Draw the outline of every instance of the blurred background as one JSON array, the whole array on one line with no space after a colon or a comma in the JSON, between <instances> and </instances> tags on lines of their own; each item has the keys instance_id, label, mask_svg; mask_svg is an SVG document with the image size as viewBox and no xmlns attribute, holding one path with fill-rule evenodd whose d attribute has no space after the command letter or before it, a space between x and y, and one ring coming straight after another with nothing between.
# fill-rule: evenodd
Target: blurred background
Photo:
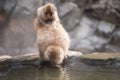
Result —
<instances>
[{"instance_id":1,"label":"blurred background","mask_svg":"<svg viewBox=\"0 0 120 80\"><path fill-rule=\"evenodd\" d=\"M71 39L71 43L70 50L80 51L84 53L101 52L120 52L120 0L0 0L0 55L7 54L14 56L29 53L35 53L39 51L37 51L36 40L36 36L33 24L33 22L36 16L36 12L37 8L48 2L55 4L58 10L59 16L64 27L67 31L69 34Z\"/></svg>"}]
</instances>

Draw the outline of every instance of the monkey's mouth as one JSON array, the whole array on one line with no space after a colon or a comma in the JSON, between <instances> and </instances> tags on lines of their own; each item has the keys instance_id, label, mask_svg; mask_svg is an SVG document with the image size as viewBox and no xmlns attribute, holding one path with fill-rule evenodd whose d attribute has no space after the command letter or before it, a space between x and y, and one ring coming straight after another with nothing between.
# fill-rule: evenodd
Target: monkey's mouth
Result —
<instances>
[{"instance_id":1,"label":"monkey's mouth","mask_svg":"<svg viewBox=\"0 0 120 80\"><path fill-rule=\"evenodd\" d=\"M53 15L53 12L49 10L45 12L45 15L49 17Z\"/></svg>"},{"instance_id":2,"label":"monkey's mouth","mask_svg":"<svg viewBox=\"0 0 120 80\"><path fill-rule=\"evenodd\" d=\"M46 18L45 23L51 23L55 20L51 19L47 19Z\"/></svg>"},{"instance_id":3,"label":"monkey's mouth","mask_svg":"<svg viewBox=\"0 0 120 80\"><path fill-rule=\"evenodd\" d=\"M48 11L45 12L45 23L52 23L54 20L53 12L48 10Z\"/></svg>"}]
</instances>

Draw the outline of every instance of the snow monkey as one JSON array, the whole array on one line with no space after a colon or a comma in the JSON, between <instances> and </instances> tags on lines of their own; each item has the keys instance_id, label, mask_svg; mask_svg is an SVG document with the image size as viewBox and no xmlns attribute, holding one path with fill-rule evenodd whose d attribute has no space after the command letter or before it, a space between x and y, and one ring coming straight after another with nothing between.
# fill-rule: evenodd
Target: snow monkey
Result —
<instances>
[{"instance_id":1,"label":"snow monkey","mask_svg":"<svg viewBox=\"0 0 120 80\"><path fill-rule=\"evenodd\" d=\"M68 34L65 30L60 22L60 20L58 16L57 9L53 4L49 3L46 4L42 6L37 9L37 17L35 19L34 24L37 36L37 41L40 57L43 60L48 61L53 64L56 65L58 65L62 63L65 58L66 58L68 54L67 52L69 48L70 44L70 39Z\"/></svg>"}]
</instances>

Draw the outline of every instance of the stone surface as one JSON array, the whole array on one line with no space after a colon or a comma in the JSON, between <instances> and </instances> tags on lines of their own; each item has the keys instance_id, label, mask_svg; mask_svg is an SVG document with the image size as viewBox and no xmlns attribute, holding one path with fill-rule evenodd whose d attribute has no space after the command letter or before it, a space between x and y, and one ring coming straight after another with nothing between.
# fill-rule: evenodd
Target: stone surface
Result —
<instances>
[{"instance_id":1,"label":"stone surface","mask_svg":"<svg viewBox=\"0 0 120 80\"><path fill-rule=\"evenodd\" d=\"M103 53L95 52L97 53L87 54L80 56L82 62L86 64L97 66L120 66L118 64L120 61L120 53Z\"/></svg>"},{"instance_id":2,"label":"stone surface","mask_svg":"<svg viewBox=\"0 0 120 80\"><path fill-rule=\"evenodd\" d=\"M93 59L105 60L109 59L120 58L120 53L103 53L97 52L99 53L95 52L97 53L87 54L83 55L84 58Z\"/></svg>"},{"instance_id":3,"label":"stone surface","mask_svg":"<svg viewBox=\"0 0 120 80\"><path fill-rule=\"evenodd\" d=\"M37 8L47 2L51 2L55 4L58 9L58 12L62 23L66 30L69 32L71 40L71 45L70 49L73 50L80 51L83 53L91 53L96 51L105 52L103 51L112 52L119 52L120 50L120 46L119 42L120 38L119 33L120 35L120 27L119 29L120 23L120 1L118 0L68 0L70 1L64 0L4 0L0 0L0 55L7 54L14 56L30 53L37 53L38 51L36 45L36 35L34 30L33 23L36 13Z\"/></svg>"},{"instance_id":4,"label":"stone surface","mask_svg":"<svg viewBox=\"0 0 120 80\"><path fill-rule=\"evenodd\" d=\"M120 19L116 17L120 17L119 6L120 8L119 4L120 6L120 1L118 0L99 0L93 1L95 0L88 0L90 1L86 2L86 6L85 6L87 10L91 10L92 11L87 14L93 15L93 16L98 18L104 20L115 23L118 22L117 24L119 24L119 21Z\"/></svg>"},{"instance_id":5,"label":"stone surface","mask_svg":"<svg viewBox=\"0 0 120 80\"><path fill-rule=\"evenodd\" d=\"M89 65L94 66L98 66L113 67L119 67L120 65L120 53L108 53L110 52L106 53L102 53L98 52L90 54L83 54L80 52L72 51L67 52L69 53L69 55L68 59L65 60L65 65L69 64L69 62L72 63L76 62L76 61L74 60L79 59L79 62L78 60L77 63L81 63L82 62ZM7 67L10 68L8 67L12 67L14 68L16 66L24 66L22 67L29 66L34 66L39 65L40 61L39 63L39 54L37 53L32 54L34 53L30 54L27 54L19 56L15 56L13 57L6 55L0 56L0 69Z\"/></svg>"},{"instance_id":6,"label":"stone surface","mask_svg":"<svg viewBox=\"0 0 120 80\"><path fill-rule=\"evenodd\" d=\"M22 64L27 65L27 64L31 65L32 64L33 65L37 63L35 62L39 62L39 54L37 53L33 53L29 54L25 54L20 56L17 56L13 57L13 63L18 64ZM68 54L69 57L73 57L74 56L78 57L82 55L82 53L80 52L73 51L69 51Z\"/></svg>"},{"instance_id":7,"label":"stone surface","mask_svg":"<svg viewBox=\"0 0 120 80\"><path fill-rule=\"evenodd\" d=\"M69 2L67 2L62 4L58 7L58 11L60 18L61 16L61 21L64 27L68 32L72 30L79 24L79 20L81 16L82 12L80 12L80 10L76 4Z\"/></svg>"},{"instance_id":8,"label":"stone surface","mask_svg":"<svg viewBox=\"0 0 120 80\"><path fill-rule=\"evenodd\" d=\"M17 64L22 65L37 65L36 61L37 62L39 62L39 54L37 53L32 54L34 53L30 54L26 54L19 56L13 57L13 61L14 65L19 65Z\"/></svg>"},{"instance_id":9,"label":"stone surface","mask_svg":"<svg viewBox=\"0 0 120 80\"><path fill-rule=\"evenodd\" d=\"M35 19L36 9L39 7L37 6L41 6L42 2L42 0L38 1L40 0L28 0L24 1L24 0L16 2L18 3L16 4L14 0L6 0L6 2L4 6L3 4L3 8L6 13L6 16L11 16L9 17L11 18L7 17L8 18L11 20L5 20L5 23L2 23L3 26L1 26L0 33L0 55L7 54L14 56L19 55L26 53L33 53L37 51L36 47L35 47L36 45L35 40L36 42L36 37L33 25L34 17ZM12 10L12 13L9 12ZM14 6L14 10L13 8ZM29 6L30 5L32 6Z\"/></svg>"},{"instance_id":10,"label":"stone surface","mask_svg":"<svg viewBox=\"0 0 120 80\"><path fill-rule=\"evenodd\" d=\"M4 68L10 66L12 63L13 58L12 57L7 55L2 55L4 56L0 56L0 68Z\"/></svg>"},{"instance_id":11,"label":"stone surface","mask_svg":"<svg viewBox=\"0 0 120 80\"><path fill-rule=\"evenodd\" d=\"M72 56L76 57L74 56L78 57L82 55L83 55L83 53L75 51L69 51L68 54L69 57L74 57Z\"/></svg>"},{"instance_id":12,"label":"stone surface","mask_svg":"<svg viewBox=\"0 0 120 80\"><path fill-rule=\"evenodd\" d=\"M71 39L71 49L79 50L80 51L84 53L88 51L94 50L94 46L93 48L91 41L87 39L89 38L87 37L92 37L90 36L94 35L94 33L96 29L96 27L98 21L95 20L92 20L91 18L91 20L85 16L83 16L80 23L79 24L75 29L70 32L69 32ZM95 21L96 23L96 25L93 26L93 22Z\"/></svg>"},{"instance_id":13,"label":"stone surface","mask_svg":"<svg viewBox=\"0 0 120 80\"><path fill-rule=\"evenodd\" d=\"M99 32L96 32L102 35L102 36L105 35L109 37L110 36L112 36L112 32L113 32L115 28L115 24L113 24L103 21L101 21L98 26L98 30L97 31Z\"/></svg>"},{"instance_id":14,"label":"stone surface","mask_svg":"<svg viewBox=\"0 0 120 80\"><path fill-rule=\"evenodd\" d=\"M40 65L39 56L39 54L37 53L33 53L29 54L24 54L20 56L21 55L12 57L8 55L6 55L0 56L0 69L6 67L10 67L13 66L11 67L18 66L23 66L32 65L32 66L36 65ZM84 54L80 53L82 52L71 51L67 52L69 53L68 57L69 55L68 59L71 57L79 57Z\"/></svg>"},{"instance_id":15,"label":"stone surface","mask_svg":"<svg viewBox=\"0 0 120 80\"><path fill-rule=\"evenodd\" d=\"M12 58L13 57L6 55L4 55L0 57L0 62L6 61L7 60L11 60Z\"/></svg>"},{"instance_id":16,"label":"stone surface","mask_svg":"<svg viewBox=\"0 0 120 80\"><path fill-rule=\"evenodd\" d=\"M111 39L111 36L113 35L111 35L115 27L114 28L113 24L105 22L105 21L103 22L102 20L102 22L98 20L96 20L92 18L86 17L88 16L83 16L81 20L80 25L75 28L75 29L70 32L69 32L71 39L71 49L80 51L84 53L98 51L104 51L105 45L109 43ZM105 25L107 26L102 26Z\"/></svg>"}]
</instances>

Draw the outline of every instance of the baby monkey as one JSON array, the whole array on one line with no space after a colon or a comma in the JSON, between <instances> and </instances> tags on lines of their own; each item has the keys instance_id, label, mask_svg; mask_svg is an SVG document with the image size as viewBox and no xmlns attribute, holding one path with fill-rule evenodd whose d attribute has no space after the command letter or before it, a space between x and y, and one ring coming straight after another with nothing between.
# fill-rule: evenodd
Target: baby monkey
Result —
<instances>
[{"instance_id":1,"label":"baby monkey","mask_svg":"<svg viewBox=\"0 0 120 80\"><path fill-rule=\"evenodd\" d=\"M37 16L34 22L35 29L37 34L37 42L40 56L40 60L41 59L45 61L49 61L49 62L54 65L58 65L62 63L65 58L67 57L68 53L67 54L70 44L70 39L68 34L65 30L60 22L60 20L58 16L57 9L53 4L49 3L46 4L42 6L43 7L38 8L37 12Z\"/></svg>"}]
</instances>

